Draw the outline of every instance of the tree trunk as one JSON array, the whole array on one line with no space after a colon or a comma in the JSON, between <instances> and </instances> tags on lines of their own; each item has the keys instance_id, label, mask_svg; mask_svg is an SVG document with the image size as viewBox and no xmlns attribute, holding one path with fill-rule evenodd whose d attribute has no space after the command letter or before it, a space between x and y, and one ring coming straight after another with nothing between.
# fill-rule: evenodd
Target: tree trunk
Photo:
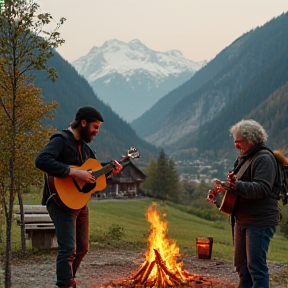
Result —
<instances>
[{"instance_id":1,"label":"tree trunk","mask_svg":"<svg viewBox=\"0 0 288 288\"><path fill-rule=\"evenodd\" d=\"M4 241L4 229L5 217L4 212L2 206L2 202L0 205L0 243L3 243Z\"/></svg>"},{"instance_id":2,"label":"tree trunk","mask_svg":"<svg viewBox=\"0 0 288 288\"><path fill-rule=\"evenodd\" d=\"M15 163L15 125L13 125L13 130L14 131L11 152L11 157L9 163L10 184L9 195L9 203L7 216L6 243L6 248L5 269L5 288L10 288L11 286L11 269L12 249L11 245L12 233L12 227L13 213L15 186L15 171L14 167ZM13 113L13 119L15 119L15 111ZM14 106L16 105L13 105L14 110ZM13 123L14 124L15 120Z\"/></svg>"},{"instance_id":3,"label":"tree trunk","mask_svg":"<svg viewBox=\"0 0 288 288\"><path fill-rule=\"evenodd\" d=\"M7 222L7 226L6 233L7 233L6 240L6 248L5 269L5 288L10 288L11 286L11 264L10 266L11 255L12 251L11 253L11 226L10 228Z\"/></svg>"},{"instance_id":4,"label":"tree trunk","mask_svg":"<svg viewBox=\"0 0 288 288\"><path fill-rule=\"evenodd\" d=\"M12 218L13 212L14 196L13 185L11 185L10 191L8 215L7 214L6 223L7 226L6 231L6 251L5 266L5 288L10 288L11 286L11 263L12 253L11 244Z\"/></svg>"},{"instance_id":5,"label":"tree trunk","mask_svg":"<svg viewBox=\"0 0 288 288\"><path fill-rule=\"evenodd\" d=\"M21 243L22 255L26 255L26 247L25 230L24 212L24 211L22 195L20 191L20 188L18 188L18 193L17 191L19 205L20 211L20 217L21 237Z\"/></svg>"}]
</instances>

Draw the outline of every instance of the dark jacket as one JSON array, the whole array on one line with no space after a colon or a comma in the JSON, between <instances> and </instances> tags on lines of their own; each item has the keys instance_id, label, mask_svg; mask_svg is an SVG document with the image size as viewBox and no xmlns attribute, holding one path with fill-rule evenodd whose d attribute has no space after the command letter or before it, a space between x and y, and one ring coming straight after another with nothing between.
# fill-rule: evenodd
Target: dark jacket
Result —
<instances>
[{"instance_id":1,"label":"dark jacket","mask_svg":"<svg viewBox=\"0 0 288 288\"><path fill-rule=\"evenodd\" d=\"M35 160L35 164L37 168L41 170L50 175L58 177L66 177L70 173L70 169L69 165L80 166L84 163L87 159L92 158L96 159L94 152L91 149L83 140L77 141L73 134L70 130L63 130L60 132L58 132L52 135L48 144L44 147ZM51 193L48 187L46 178L43 192L42 205L46 205L49 197ZM82 149L82 158L78 149L78 145L80 142Z\"/></svg>"},{"instance_id":2,"label":"dark jacket","mask_svg":"<svg viewBox=\"0 0 288 288\"><path fill-rule=\"evenodd\" d=\"M234 209L234 213L237 223L243 226L276 226L279 221L279 215L278 200L272 197L272 189L277 176L278 164L273 154L269 150L265 149L265 145L261 144L256 144L249 150L245 156L237 160L236 163L235 172L249 158L254 157L252 162L240 178L236 182L236 189L235 191L239 196Z\"/></svg>"}]
</instances>

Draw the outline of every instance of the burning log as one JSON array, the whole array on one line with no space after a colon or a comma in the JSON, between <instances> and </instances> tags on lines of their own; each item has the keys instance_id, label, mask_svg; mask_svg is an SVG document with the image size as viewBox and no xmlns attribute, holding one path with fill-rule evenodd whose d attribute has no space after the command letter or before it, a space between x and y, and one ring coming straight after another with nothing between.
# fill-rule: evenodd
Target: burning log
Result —
<instances>
[{"instance_id":1,"label":"burning log","mask_svg":"<svg viewBox=\"0 0 288 288\"><path fill-rule=\"evenodd\" d=\"M141 280L142 276L149 264L149 262L145 261L140 267L137 271L132 274L131 278L134 279L134 283L136 284L141 282Z\"/></svg>"},{"instance_id":2,"label":"burning log","mask_svg":"<svg viewBox=\"0 0 288 288\"><path fill-rule=\"evenodd\" d=\"M188 282L197 282L197 284L203 283L203 278L198 275L193 275L185 271L170 271L167 267L166 263L165 263L157 249L154 249L155 256L155 260L150 263L146 261L141 265L139 269L134 272L130 277L131 285L147 287L173 287L186 286L191 287ZM151 275L153 269L155 265L156 269L155 276Z\"/></svg>"},{"instance_id":3,"label":"burning log","mask_svg":"<svg viewBox=\"0 0 288 288\"><path fill-rule=\"evenodd\" d=\"M155 248L154 250L156 257L157 269L159 269L161 273L159 274L164 275L164 277L166 280L168 275L169 276L169 280L174 282L171 283L178 284L179 284L178 280L182 280L177 277L177 274L174 274L169 271L166 266L164 261L162 260L161 256L157 250Z\"/></svg>"},{"instance_id":4,"label":"burning log","mask_svg":"<svg viewBox=\"0 0 288 288\"><path fill-rule=\"evenodd\" d=\"M155 263L155 261L154 261L150 263L148 261L144 266L145 269L143 269L141 268L139 273L137 273L138 275L138 277L133 280L134 284L141 283L141 284L145 283L151 272L154 267ZM146 269L147 268L149 269Z\"/></svg>"}]
</instances>

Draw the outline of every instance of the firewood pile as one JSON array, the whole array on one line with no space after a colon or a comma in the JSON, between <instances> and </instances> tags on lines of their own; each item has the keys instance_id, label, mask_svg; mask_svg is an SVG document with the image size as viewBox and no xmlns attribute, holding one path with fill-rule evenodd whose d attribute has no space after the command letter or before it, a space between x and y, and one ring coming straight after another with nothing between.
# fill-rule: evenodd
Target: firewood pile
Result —
<instances>
[{"instance_id":1,"label":"firewood pile","mask_svg":"<svg viewBox=\"0 0 288 288\"><path fill-rule=\"evenodd\" d=\"M128 282L122 281L114 281L109 284L106 288L130 288L135 287L140 288L153 287L157 288L170 287L181 287L186 288L184 287L197 288L203 288L214 287L212 284L212 282L200 280L195 280L191 280L190 281L185 283L172 286L165 286L157 285L159 286L153 285L150 286L148 283L143 285L134 285ZM224 287L222 286L218 286L222 288Z\"/></svg>"},{"instance_id":2,"label":"firewood pile","mask_svg":"<svg viewBox=\"0 0 288 288\"><path fill-rule=\"evenodd\" d=\"M203 276L195 274L191 274L184 270L170 271L165 262L158 251L154 249L155 256L155 260L151 262L145 261L131 276L126 279L121 279L116 281L112 281L106 288L119 287L140 287L138 288L147 287L159 287L163 288L174 287L192 287L196 288L212 287L211 281L206 280Z\"/></svg>"}]
</instances>

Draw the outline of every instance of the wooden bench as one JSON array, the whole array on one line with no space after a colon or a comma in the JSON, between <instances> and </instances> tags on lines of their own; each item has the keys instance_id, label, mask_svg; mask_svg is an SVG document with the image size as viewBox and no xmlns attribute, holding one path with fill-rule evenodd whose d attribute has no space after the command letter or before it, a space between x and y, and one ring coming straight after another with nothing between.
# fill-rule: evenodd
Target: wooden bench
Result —
<instances>
[{"instance_id":1,"label":"wooden bench","mask_svg":"<svg viewBox=\"0 0 288 288\"><path fill-rule=\"evenodd\" d=\"M28 239L31 239L32 244L32 248L43 249L47 249L54 248L58 247L54 224L45 206L39 205L24 205L24 218L25 232L28 236ZM17 222L18 225L21 225L21 221L20 210L19 205L16 205L15 209Z\"/></svg>"}]
</instances>

